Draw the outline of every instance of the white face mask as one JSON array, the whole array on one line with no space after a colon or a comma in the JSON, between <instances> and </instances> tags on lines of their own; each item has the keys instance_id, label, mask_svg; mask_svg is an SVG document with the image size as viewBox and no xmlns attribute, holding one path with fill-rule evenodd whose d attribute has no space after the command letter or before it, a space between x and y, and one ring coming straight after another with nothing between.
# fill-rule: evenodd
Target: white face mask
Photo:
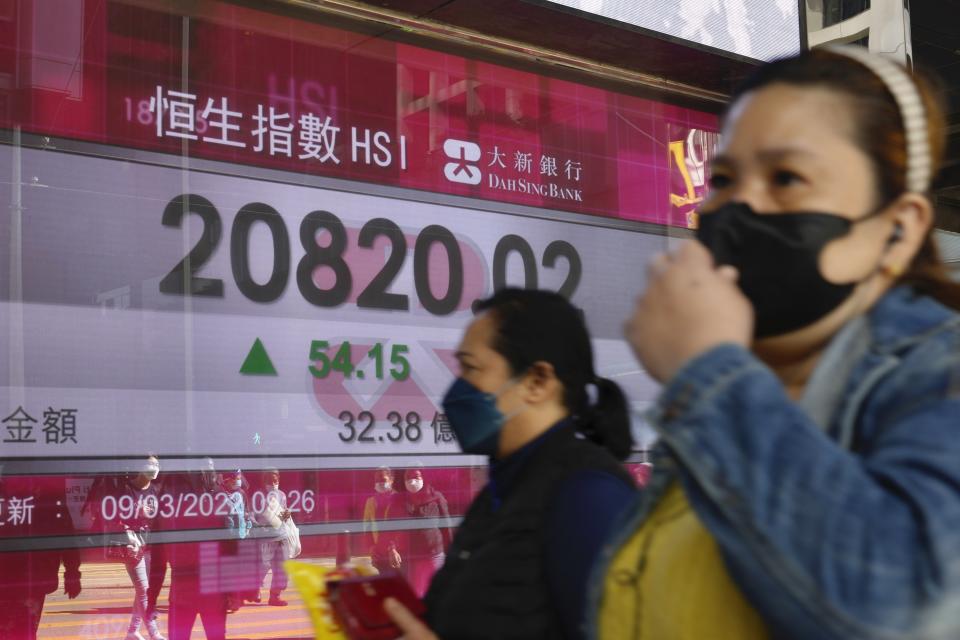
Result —
<instances>
[{"instance_id":1,"label":"white face mask","mask_svg":"<svg viewBox=\"0 0 960 640\"><path fill-rule=\"evenodd\" d=\"M152 481L157 479L159 474L160 468L158 464L146 464L143 469L143 475Z\"/></svg>"},{"instance_id":2,"label":"white face mask","mask_svg":"<svg viewBox=\"0 0 960 640\"><path fill-rule=\"evenodd\" d=\"M381 494L386 493L392 490L392 482L377 482L375 485L375 491Z\"/></svg>"},{"instance_id":3,"label":"white face mask","mask_svg":"<svg viewBox=\"0 0 960 640\"><path fill-rule=\"evenodd\" d=\"M238 490L242 488L242 481L238 479L233 482L233 488L237 490Z\"/></svg>"},{"instance_id":4,"label":"white face mask","mask_svg":"<svg viewBox=\"0 0 960 640\"><path fill-rule=\"evenodd\" d=\"M420 491L423 487L423 482L422 478L415 478L406 480L405 484L408 491L412 493L416 493Z\"/></svg>"},{"instance_id":5,"label":"white face mask","mask_svg":"<svg viewBox=\"0 0 960 640\"><path fill-rule=\"evenodd\" d=\"M272 483L274 484L270 484L267 486L268 490L273 491L278 491L279 487L279 483Z\"/></svg>"}]
</instances>

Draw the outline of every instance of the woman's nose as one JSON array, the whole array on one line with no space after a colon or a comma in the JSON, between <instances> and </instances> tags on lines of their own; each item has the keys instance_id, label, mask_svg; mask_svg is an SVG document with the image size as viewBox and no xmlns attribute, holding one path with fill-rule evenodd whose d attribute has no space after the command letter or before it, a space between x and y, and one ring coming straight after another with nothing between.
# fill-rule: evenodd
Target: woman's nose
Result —
<instances>
[{"instance_id":1,"label":"woman's nose","mask_svg":"<svg viewBox=\"0 0 960 640\"><path fill-rule=\"evenodd\" d=\"M755 212L772 212L777 209L777 205L762 179L749 177L738 181L727 190L728 202L735 202L747 204Z\"/></svg>"}]
</instances>

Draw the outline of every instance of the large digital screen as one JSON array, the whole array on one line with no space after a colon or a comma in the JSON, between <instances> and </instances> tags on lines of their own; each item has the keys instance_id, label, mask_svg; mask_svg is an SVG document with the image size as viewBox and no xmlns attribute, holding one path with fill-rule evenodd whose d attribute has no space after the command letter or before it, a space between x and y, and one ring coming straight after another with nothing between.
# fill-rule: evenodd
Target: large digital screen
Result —
<instances>
[{"instance_id":1,"label":"large digital screen","mask_svg":"<svg viewBox=\"0 0 960 640\"><path fill-rule=\"evenodd\" d=\"M639 2L635 0L548 0L548 2L574 9L749 58L766 61L799 53L801 47L800 34L799 3L795 0L678 0L674 2Z\"/></svg>"},{"instance_id":2,"label":"large digital screen","mask_svg":"<svg viewBox=\"0 0 960 640\"><path fill-rule=\"evenodd\" d=\"M477 301L508 285L559 291L583 311L594 341L598 373L622 384L632 404L638 462L653 439L641 416L657 392L622 340L622 326L644 281L644 264L692 224L706 187L705 164L717 140L715 115L223 2L195 2L186 16L158 2L46 0L11 4L0 13L0 277L0 575L11 576L0 596L30 592L41 580L33 565L54 566L53 581L66 580L61 558L82 561L85 594L75 602L50 591L39 629L48 638L121 637L129 615L131 579L109 552L125 522L147 518L156 524L151 543L167 555L174 577L159 578L165 607L183 564L194 567L200 591L228 598L257 587L274 473L302 537L304 560L319 564L372 560L378 535L394 536L407 576L421 593L435 565L421 544L423 530L452 530L485 480L487 459L462 455L439 402L458 371L453 354ZM231 637L303 637L311 631L301 600L292 614L246 606L231 618ZM425 520L403 478L417 473L444 504L442 520ZM400 509L371 518L382 466L393 470ZM123 490L142 470L148 455L158 456L161 470L151 495L136 500ZM245 511L252 529L237 524Z\"/></svg>"},{"instance_id":3,"label":"large digital screen","mask_svg":"<svg viewBox=\"0 0 960 640\"><path fill-rule=\"evenodd\" d=\"M36 420L36 432L4 436L5 456L95 456L106 452L130 458L149 450L163 457L182 454L184 445L209 456L232 457L284 454L457 453L457 444L438 429L439 401L457 369L453 352L478 300L506 284L559 290L585 310L600 358L600 374L620 377L643 401L651 396L620 333L632 306L631 292L642 286L645 259L665 246L663 237L618 229L296 185L26 148L19 155L20 171L39 178L43 185L25 189L18 243L25 258L22 301L1 303L4 317L19 313L20 331L0 334L0 348L10 354L10 341L19 341L25 354L21 373L0 369L0 401ZM66 441L45 439L43 413L49 407L69 409L74 428ZM10 154L0 157L0 171L11 175ZM10 226L0 227L3 243L10 243ZM22 387L10 379L22 374Z\"/></svg>"}]
</instances>

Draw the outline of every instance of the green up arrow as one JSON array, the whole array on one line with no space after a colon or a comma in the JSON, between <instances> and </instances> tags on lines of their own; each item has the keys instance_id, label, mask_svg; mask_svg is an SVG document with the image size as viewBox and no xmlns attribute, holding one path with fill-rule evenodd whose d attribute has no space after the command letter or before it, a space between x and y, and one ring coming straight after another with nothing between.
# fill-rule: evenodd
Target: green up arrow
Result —
<instances>
[{"instance_id":1,"label":"green up arrow","mask_svg":"<svg viewBox=\"0 0 960 640\"><path fill-rule=\"evenodd\" d=\"M261 340L257 338L251 348L239 372L244 375L277 375L277 372Z\"/></svg>"}]
</instances>

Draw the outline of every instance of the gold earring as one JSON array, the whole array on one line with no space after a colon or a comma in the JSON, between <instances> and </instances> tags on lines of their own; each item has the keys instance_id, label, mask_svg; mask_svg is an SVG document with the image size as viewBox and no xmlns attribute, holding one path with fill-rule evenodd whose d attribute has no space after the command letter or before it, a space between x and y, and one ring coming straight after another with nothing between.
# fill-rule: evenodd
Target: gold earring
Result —
<instances>
[{"instance_id":1,"label":"gold earring","mask_svg":"<svg viewBox=\"0 0 960 640\"><path fill-rule=\"evenodd\" d=\"M898 264L893 264L891 265L884 265L881 269L882 274L890 279L895 280L903 275L903 267Z\"/></svg>"}]
</instances>

